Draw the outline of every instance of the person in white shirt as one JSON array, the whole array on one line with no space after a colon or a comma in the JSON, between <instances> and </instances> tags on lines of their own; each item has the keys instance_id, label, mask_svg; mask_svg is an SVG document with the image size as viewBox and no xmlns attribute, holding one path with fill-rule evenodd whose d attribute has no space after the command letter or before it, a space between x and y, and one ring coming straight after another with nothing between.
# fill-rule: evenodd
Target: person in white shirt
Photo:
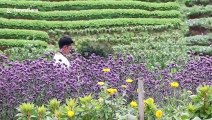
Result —
<instances>
[{"instance_id":1,"label":"person in white shirt","mask_svg":"<svg viewBox=\"0 0 212 120\"><path fill-rule=\"evenodd\" d=\"M65 56L69 54L71 49L72 49L73 46L72 46L74 43L71 37L69 36L63 36L63 37L59 39L58 43L60 50L60 51L55 54L53 59L54 59L56 64L57 63L67 66L65 67L69 67L70 66L70 62L68 60Z\"/></svg>"}]
</instances>

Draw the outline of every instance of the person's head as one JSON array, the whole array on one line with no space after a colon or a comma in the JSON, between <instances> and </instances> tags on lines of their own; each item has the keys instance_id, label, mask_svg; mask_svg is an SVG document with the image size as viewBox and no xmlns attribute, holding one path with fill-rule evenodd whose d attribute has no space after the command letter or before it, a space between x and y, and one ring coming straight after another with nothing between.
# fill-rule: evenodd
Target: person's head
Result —
<instances>
[{"instance_id":1,"label":"person's head","mask_svg":"<svg viewBox=\"0 0 212 120\"><path fill-rule=\"evenodd\" d=\"M66 36L61 37L58 42L59 47L60 49L63 53L64 54L69 54L72 47L72 45L74 42L71 37L66 35Z\"/></svg>"}]
</instances>

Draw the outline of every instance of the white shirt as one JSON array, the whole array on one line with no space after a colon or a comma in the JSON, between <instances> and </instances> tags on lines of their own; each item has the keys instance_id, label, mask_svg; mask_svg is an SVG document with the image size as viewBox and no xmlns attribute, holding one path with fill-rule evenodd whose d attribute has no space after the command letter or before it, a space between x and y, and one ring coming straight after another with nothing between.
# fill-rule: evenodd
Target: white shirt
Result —
<instances>
[{"instance_id":1,"label":"white shirt","mask_svg":"<svg viewBox=\"0 0 212 120\"><path fill-rule=\"evenodd\" d=\"M59 52L57 53L56 53L53 59L55 60L55 63L64 64L68 67L70 66L70 63L66 57Z\"/></svg>"}]
</instances>

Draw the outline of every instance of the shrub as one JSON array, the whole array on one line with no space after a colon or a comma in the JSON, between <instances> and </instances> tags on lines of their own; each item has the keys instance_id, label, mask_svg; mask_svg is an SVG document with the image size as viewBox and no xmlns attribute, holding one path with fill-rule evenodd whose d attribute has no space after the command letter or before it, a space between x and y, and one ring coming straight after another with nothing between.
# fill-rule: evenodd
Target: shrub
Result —
<instances>
[{"instance_id":1,"label":"shrub","mask_svg":"<svg viewBox=\"0 0 212 120\"><path fill-rule=\"evenodd\" d=\"M211 17L208 18L203 18L195 19L191 19L186 22L187 23L189 27L201 27L211 30L212 28L212 21L211 23L212 19Z\"/></svg>"},{"instance_id":2,"label":"shrub","mask_svg":"<svg viewBox=\"0 0 212 120\"><path fill-rule=\"evenodd\" d=\"M0 46L3 47L22 47L26 46L37 47L47 47L48 44L46 42L38 40L23 40L19 39L21 40L17 39L0 39Z\"/></svg>"},{"instance_id":3,"label":"shrub","mask_svg":"<svg viewBox=\"0 0 212 120\"><path fill-rule=\"evenodd\" d=\"M112 49L111 45L112 46L110 43L95 41L97 42L91 41L86 39L86 40L77 41L77 48L76 48L79 53L83 56L87 58L93 54L104 57L106 57L113 52Z\"/></svg>"},{"instance_id":4,"label":"shrub","mask_svg":"<svg viewBox=\"0 0 212 120\"><path fill-rule=\"evenodd\" d=\"M185 12L187 17L190 18L197 18L204 17L208 17L212 16L212 5L208 5L206 6L199 6L187 7L183 9L183 12Z\"/></svg>"},{"instance_id":5,"label":"shrub","mask_svg":"<svg viewBox=\"0 0 212 120\"><path fill-rule=\"evenodd\" d=\"M181 20L179 19L166 19L140 18L126 18L108 19L93 20L85 21L51 21L33 20L17 20L13 19L7 20L9 19L0 18L0 27L3 28L22 29L44 30L55 29L66 29L64 30L70 29L74 29L93 28L112 27L126 26L131 25L133 26L138 25L179 25L181 24Z\"/></svg>"},{"instance_id":6,"label":"shrub","mask_svg":"<svg viewBox=\"0 0 212 120\"><path fill-rule=\"evenodd\" d=\"M19 39L34 40L40 40L48 42L49 41L49 37L47 33L45 32L39 31L29 30L13 29L0 29L0 38L3 39Z\"/></svg>"},{"instance_id":7,"label":"shrub","mask_svg":"<svg viewBox=\"0 0 212 120\"><path fill-rule=\"evenodd\" d=\"M5 9L0 9L0 15L5 18L14 19L19 18L24 19L39 20L58 21L67 21L82 20L101 19L120 18L180 18L180 12L175 10L165 11L150 11L135 9L107 9L97 10L99 9L94 10L90 10L72 11L60 11L40 12L15 12L7 13L8 9L3 8Z\"/></svg>"},{"instance_id":8,"label":"shrub","mask_svg":"<svg viewBox=\"0 0 212 120\"><path fill-rule=\"evenodd\" d=\"M63 10L79 10L98 9L135 9L152 10L150 11L157 10L176 10L180 8L179 4L175 2L161 3L154 3L135 1L109 1L105 2L99 1L75 1L69 2L53 2L35 1L22 1L18 2L14 1L10 1L3 0L0 4L1 8L19 8L26 9L30 7L31 8L37 9L40 11L44 11Z\"/></svg>"},{"instance_id":9,"label":"shrub","mask_svg":"<svg viewBox=\"0 0 212 120\"><path fill-rule=\"evenodd\" d=\"M197 45L204 46L208 46L212 45L212 35L208 34L210 35L199 35L187 37L184 39L186 40L188 45Z\"/></svg>"}]
</instances>

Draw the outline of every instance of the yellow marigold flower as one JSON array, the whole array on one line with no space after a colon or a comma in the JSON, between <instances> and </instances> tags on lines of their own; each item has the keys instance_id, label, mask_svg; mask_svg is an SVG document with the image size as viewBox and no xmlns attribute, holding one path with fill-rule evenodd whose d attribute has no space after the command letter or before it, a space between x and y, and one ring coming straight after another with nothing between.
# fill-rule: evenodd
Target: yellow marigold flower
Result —
<instances>
[{"instance_id":1,"label":"yellow marigold flower","mask_svg":"<svg viewBox=\"0 0 212 120\"><path fill-rule=\"evenodd\" d=\"M155 117L159 119L162 118L163 114L162 110L157 110L155 114L157 116Z\"/></svg>"},{"instance_id":2,"label":"yellow marigold flower","mask_svg":"<svg viewBox=\"0 0 212 120\"><path fill-rule=\"evenodd\" d=\"M154 99L153 98L149 98L144 101L144 102L149 105L154 104Z\"/></svg>"},{"instance_id":3,"label":"yellow marigold flower","mask_svg":"<svg viewBox=\"0 0 212 120\"><path fill-rule=\"evenodd\" d=\"M170 85L172 86L170 87L177 88L179 87L179 83L177 82L172 82Z\"/></svg>"},{"instance_id":4,"label":"yellow marigold flower","mask_svg":"<svg viewBox=\"0 0 212 120\"><path fill-rule=\"evenodd\" d=\"M129 104L133 107L137 107L138 105L136 101L133 101Z\"/></svg>"},{"instance_id":5,"label":"yellow marigold flower","mask_svg":"<svg viewBox=\"0 0 212 120\"><path fill-rule=\"evenodd\" d=\"M101 86L104 85L104 82L98 82L97 84Z\"/></svg>"},{"instance_id":6,"label":"yellow marigold flower","mask_svg":"<svg viewBox=\"0 0 212 120\"><path fill-rule=\"evenodd\" d=\"M132 83L134 81L131 79L127 79L126 82L128 83Z\"/></svg>"},{"instance_id":7,"label":"yellow marigold flower","mask_svg":"<svg viewBox=\"0 0 212 120\"><path fill-rule=\"evenodd\" d=\"M117 89L109 88L111 89L108 89L106 90L108 94L113 95L116 93L117 93Z\"/></svg>"},{"instance_id":8,"label":"yellow marigold flower","mask_svg":"<svg viewBox=\"0 0 212 120\"><path fill-rule=\"evenodd\" d=\"M121 85L122 88L126 89L128 87L125 85Z\"/></svg>"},{"instance_id":9,"label":"yellow marigold flower","mask_svg":"<svg viewBox=\"0 0 212 120\"><path fill-rule=\"evenodd\" d=\"M68 117L70 118L74 116L75 115L74 111L68 111L67 114Z\"/></svg>"},{"instance_id":10,"label":"yellow marigold flower","mask_svg":"<svg viewBox=\"0 0 212 120\"><path fill-rule=\"evenodd\" d=\"M103 68L102 71L105 72L110 72L110 68Z\"/></svg>"}]
</instances>

